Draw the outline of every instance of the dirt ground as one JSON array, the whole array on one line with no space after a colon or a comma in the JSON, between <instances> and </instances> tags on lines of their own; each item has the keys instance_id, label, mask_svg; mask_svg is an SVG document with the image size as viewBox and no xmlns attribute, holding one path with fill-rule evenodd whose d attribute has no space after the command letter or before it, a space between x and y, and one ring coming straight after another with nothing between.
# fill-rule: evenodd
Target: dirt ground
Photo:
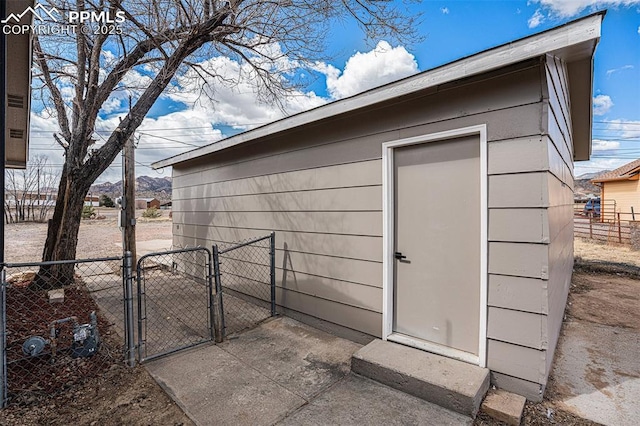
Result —
<instances>
[{"instance_id":1,"label":"dirt ground","mask_svg":"<svg viewBox=\"0 0 640 426\"><path fill-rule=\"evenodd\" d=\"M10 405L7 409L0 411L0 425L188 425L193 424L141 366L130 370L122 364L115 364L102 376L89 379L82 385L58 395L52 395L49 400L27 406ZM606 246L576 240L576 268L567 313L567 319L620 325L640 329L637 315L632 319L638 307L638 298L624 297L638 292L640 285L640 254L623 248ZM119 255L121 250L117 244L121 239L113 211L104 211L105 219L84 221L81 226L77 257L99 257ZM8 262L38 261L46 235L46 224L13 224L6 227L6 256ZM566 425L592 425L596 424L568 412L558 401L563 396L551 377L544 402L526 404L523 425L561 424ZM158 220L139 221L136 228L138 241L171 238L171 222L166 215ZM495 425L500 424L480 414L474 425Z\"/></svg>"},{"instance_id":2,"label":"dirt ground","mask_svg":"<svg viewBox=\"0 0 640 426\"><path fill-rule=\"evenodd\" d=\"M117 224L117 210L101 207L98 211L100 216L104 216L104 219L83 220L81 224L78 241L77 258L92 258L118 256L122 254L122 249L117 244L122 242L122 237ZM39 223L20 223L6 225L5 232L5 258L7 262L28 262L41 260L42 251L46 237L47 224ZM172 239L171 219L168 217L169 211L162 211L163 215L157 219L145 219L140 217L143 211L138 209L137 214L136 237L137 241L144 241L158 239Z\"/></svg>"},{"instance_id":3,"label":"dirt ground","mask_svg":"<svg viewBox=\"0 0 640 426\"><path fill-rule=\"evenodd\" d=\"M11 405L0 413L0 425L180 425L193 425L191 421L150 376L143 367L129 368L122 364L115 364L101 376L87 379L82 385L51 397L48 401L22 406ZM115 211L101 208L101 213L106 219L82 221L77 252L79 258L88 258L117 256L121 254L121 248L116 244L122 241L115 217ZM46 224L26 223L6 225L6 262L25 262L38 261L46 235ZM154 220L139 219L136 228L137 241L171 238L171 222L165 211L162 217Z\"/></svg>"}]
</instances>

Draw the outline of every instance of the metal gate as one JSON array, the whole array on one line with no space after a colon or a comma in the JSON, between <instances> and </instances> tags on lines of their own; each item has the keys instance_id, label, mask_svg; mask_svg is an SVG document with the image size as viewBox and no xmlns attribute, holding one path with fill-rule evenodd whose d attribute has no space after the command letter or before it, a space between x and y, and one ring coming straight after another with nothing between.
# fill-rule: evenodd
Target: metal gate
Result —
<instances>
[{"instance_id":1,"label":"metal gate","mask_svg":"<svg viewBox=\"0 0 640 426\"><path fill-rule=\"evenodd\" d=\"M275 257L275 232L270 235L237 243L213 245L213 260L216 297L221 315L220 332L223 337L253 327L262 321L276 314Z\"/></svg>"},{"instance_id":2,"label":"metal gate","mask_svg":"<svg viewBox=\"0 0 640 426\"><path fill-rule=\"evenodd\" d=\"M137 264L138 343L138 361L142 362L203 343L214 339L214 311L212 279L211 252L205 248L191 248L148 254L140 258Z\"/></svg>"}]
</instances>

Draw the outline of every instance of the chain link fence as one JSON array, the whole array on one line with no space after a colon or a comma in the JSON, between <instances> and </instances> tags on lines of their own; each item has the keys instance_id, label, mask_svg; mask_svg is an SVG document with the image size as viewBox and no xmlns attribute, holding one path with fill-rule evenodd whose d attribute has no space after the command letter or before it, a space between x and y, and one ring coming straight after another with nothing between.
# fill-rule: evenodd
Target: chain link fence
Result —
<instances>
[{"instance_id":1,"label":"chain link fence","mask_svg":"<svg viewBox=\"0 0 640 426\"><path fill-rule=\"evenodd\" d=\"M215 283L222 314L222 335L226 336L253 327L262 321L276 314L275 297L275 233L264 237L233 243L213 245L213 256Z\"/></svg>"},{"instance_id":2,"label":"chain link fence","mask_svg":"<svg viewBox=\"0 0 640 426\"><path fill-rule=\"evenodd\" d=\"M8 402L27 405L72 388L91 376L99 375L115 364L130 358L130 345L126 344L126 318L123 265L123 257L47 262L5 264L2 273L0 304L5 307L2 314L2 375L4 384L1 401L3 406Z\"/></svg>"},{"instance_id":3,"label":"chain link fence","mask_svg":"<svg viewBox=\"0 0 640 426\"><path fill-rule=\"evenodd\" d=\"M9 402L22 405L36 404L61 392L69 391L91 377L100 375L119 363L135 366L135 356L142 362L212 340L222 341L223 337L253 327L275 313L275 233L264 237L238 243L213 246L213 253L205 248L190 248L150 254L141 257L134 269L130 252L118 257L50 262L10 263L3 265L0 283L0 403L3 408ZM133 291L133 281L137 280L137 292Z\"/></svg>"},{"instance_id":4,"label":"chain link fence","mask_svg":"<svg viewBox=\"0 0 640 426\"><path fill-rule=\"evenodd\" d=\"M140 258L137 265L138 289L137 293L138 315L138 360L142 362L202 343L214 340L214 315L211 262L211 252L205 248L192 248L156 253L151 253Z\"/></svg>"}]
</instances>

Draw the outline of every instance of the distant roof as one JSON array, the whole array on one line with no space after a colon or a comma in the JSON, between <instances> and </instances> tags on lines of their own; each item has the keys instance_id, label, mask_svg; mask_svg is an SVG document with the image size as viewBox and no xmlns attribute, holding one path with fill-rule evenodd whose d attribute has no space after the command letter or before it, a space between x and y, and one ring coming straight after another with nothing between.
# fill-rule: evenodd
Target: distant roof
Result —
<instances>
[{"instance_id":1,"label":"distant roof","mask_svg":"<svg viewBox=\"0 0 640 426\"><path fill-rule=\"evenodd\" d=\"M160 201L157 198L153 197L151 198L136 198L136 201L140 200L148 202L155 200Z\"/></svg>"},{"instance_id":2,"label":"distant roof","mask_svg":"<svg viewBox=\"0 0 640 426\"><path fill-rule=\"evenodd\" d=\"M603 174L591 180L592 183L598 183L610 181L632 180L636 180L640 178L640 159L637 159L618 168L612 171Z\"/></svg>"},{"instance_id":3,"label":"distant roof","mask_svg":"<svg viewBox=\"0 0 640 426\"><path fill-rule=\"evenodd\" d=\"M588 160L591 152L593 55L601 33L601 22L606 12L599 12L543 32L502 45L373 89L299 113L193 150L161 160L152 164L153 169L161 168L188 161L242 144L253 142L280 132L286 132L321 120L351 112L420 91L472 76L477 75L548 54L561 58L569 64L576 64L573 79L570 85L570 99L572 118L575 160Z\"/></svg>"}]
</instances>

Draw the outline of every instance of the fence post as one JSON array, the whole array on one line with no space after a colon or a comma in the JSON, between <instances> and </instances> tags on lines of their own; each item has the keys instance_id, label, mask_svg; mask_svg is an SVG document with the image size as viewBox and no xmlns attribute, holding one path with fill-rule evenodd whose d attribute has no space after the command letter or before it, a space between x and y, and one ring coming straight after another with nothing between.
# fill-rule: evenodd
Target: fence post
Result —
<instances>
[{"instance_id":1,"label":"fence post","mask_svg":"<svg viewBox=\"0 0 640 426\"><path fill-rule=\"evenodd\" d=\"M593 222L592 218L589 218L589 238L592 239L593 239Z\"/></svg>"},{"instance_id":2,"label":"fence post","mask_svg":"<svg viewBox=\"0 0 640 426\"><path fill-rule=\"evenodd\" d=\"M6 340L6 270L2 264L2 269L0 273L1 278L0 285L0 307L1 311L0 316L1 323L0 328L0 352L2 360L2 368L0 372L0 408L5 408L7 400L7 391L8 387L7 378Z\"/></svg>"},{"instance_id":3,"label":"fence post","mask_svg":"<svg viewBox=\"0 0 640 426\"><path fill-rule=\"evenodd\" d=\"M126 345L126 362L129 367L135 367L135 353L134 330L133 292L132 289L133 275L132 254L129 250L124 253L124 270L125 292L125 323Z\"/></svg>"},{"instance_id":4,"label":"fence post","mask_svg":"<svg viewBox=\"0 0 640 426\"><path fill-rule=\"evenodd\" d=\"M275 232L272 232L270 236L270 277L271 299L271 316L276 316L276 286L275 263Z\"/></svg>"},{"instance_id":5,"label":"fence post","mask_svg":"<svg viewBox=\"0 0 640 426\"><path fill-rule=\"evenodd\" d=\"M214 273L215 295L215 313L214 317L215 339L216 343L222 342L224 338L225 323L220 275L219 256L218 246L213 244L212 251Z\"/></svg>"},{"instance_id":6,"label":"fence post","mask_svg":"<svg viewBox=\"0 0 640 426\"><path fill-rule=\"evenodd\" d=\"M215 341L216 333L216 320L214 295L213 276L213 256L211 251L204 249L208 257L207 268L207 281L209 302L210 328L210 339Z\"/></svg>"},{"instance_id":7,"label":"fence post","mask_svg":"<svg viewBox=\"0 0 640 426\"><path fill-rule=\"evenodd\" d=\"M636 220L635 217L634 207L632 205L631 208L632 220L634 221Z\"/></svg>"},{"instance_id":8,"label":"fence post","mask_svg":"<svg viewBox=\"0 0 640 426\"><path fill-rule=\"evenodd\" d=\"M618 225L618 237L619 243L622 243L621 228L621 226L620 213L617 213Z\"/></svg>"}]
</instances>

